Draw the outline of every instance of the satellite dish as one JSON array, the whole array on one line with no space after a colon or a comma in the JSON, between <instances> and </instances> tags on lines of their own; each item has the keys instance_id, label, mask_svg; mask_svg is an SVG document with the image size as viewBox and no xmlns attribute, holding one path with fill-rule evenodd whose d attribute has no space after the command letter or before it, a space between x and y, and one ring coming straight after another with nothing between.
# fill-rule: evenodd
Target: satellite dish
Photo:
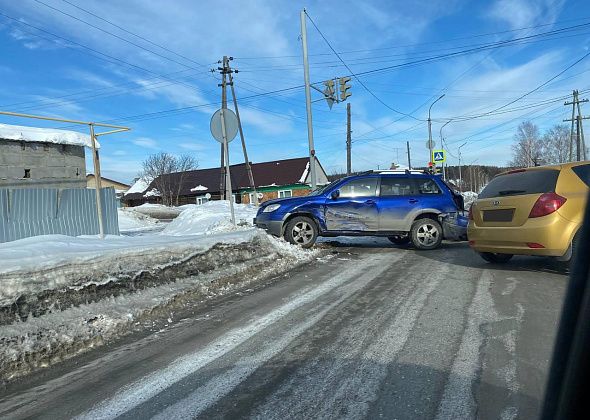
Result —
<instances>
[{"instance_id":1,"label":"satellite dish","mask_svg":"<svg viewBox=\"0 0 590 420\"><path fill-rule=\"evenodd\" d=\"M207 200L211 199L211 195L210 193L206 193L205 196L205 197Z\"/></svg>"}]
</instances>

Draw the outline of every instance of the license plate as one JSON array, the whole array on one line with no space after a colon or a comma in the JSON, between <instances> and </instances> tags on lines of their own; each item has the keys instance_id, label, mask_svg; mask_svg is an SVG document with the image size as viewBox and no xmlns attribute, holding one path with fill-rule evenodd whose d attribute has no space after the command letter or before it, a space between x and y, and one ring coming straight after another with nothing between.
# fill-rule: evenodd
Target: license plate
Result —
<instances>
[{"instance_id":1,"label":"license plate","mask_svg":"<svg viewBox=\"0 0 590 420\"><path fill-rule=\"evenodd\" d=\"M495 210L483 210L483 222L512 222L515 210L516 209L499 209Z\"/></svg>"}]
</instances>

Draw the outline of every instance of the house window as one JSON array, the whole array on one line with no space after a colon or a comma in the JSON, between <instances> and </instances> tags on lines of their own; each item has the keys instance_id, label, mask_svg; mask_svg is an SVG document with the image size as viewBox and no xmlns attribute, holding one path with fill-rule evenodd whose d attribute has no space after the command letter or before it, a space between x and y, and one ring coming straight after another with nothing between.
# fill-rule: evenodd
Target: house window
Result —
<instances>
[{"instance_id":1,"label":"house window","mask_svg":"<svg viewBox=\"0 0 590 420\"><path fill-rule=\"evenodd\" d=\"M201 205L209 201L209 199L207 197L203 196L201 197L197 197L196 200L196 204Z\"/></svg>"},{"instance_id":2,"label":"house window","mask_svg":"<svg viewBox=\"0 0 590 420\"><path fill-rule=\"evenodd\" d=\"M31 172L30 174L31 170L29 169L25 169L24 172L24 178L31 178Z\"/></svg>"},{"instance_id":3,"label":"house window","mask_svg":"<svg viewBox=\"0 0 590 420\"><path fill-rule=\"evenodd\" d=\"M278 192L278 197L281 198L285 198L292 197L292 190L281 190L279 191Z\"/></svg>"}]
</instances>

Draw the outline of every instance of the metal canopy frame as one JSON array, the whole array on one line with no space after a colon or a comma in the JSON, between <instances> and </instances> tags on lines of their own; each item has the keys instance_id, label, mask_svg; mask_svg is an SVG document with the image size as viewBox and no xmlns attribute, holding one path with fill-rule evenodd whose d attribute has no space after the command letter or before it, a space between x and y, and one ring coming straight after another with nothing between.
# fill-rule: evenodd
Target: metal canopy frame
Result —
<instances>
[{"instance_id":1,"label":"metal canopy frame","mask_svg":"<svg viewBox=\"0 0 590 420\"><path fill-rule=\"evenodd\" d=\"M0 115L5 115L15 117L35 119L68 123L88 126L90 135L94 170L94 174L96 186L96 205L99 227L99 235L102 240L104 237L104 220L102 211L101 196L102 185L101 178L100 160L98 150L96 146L96 137L108 135L132 130L128 127L102 123L81 121L68 119L27 114L5 111L0 111ZM113 128L111 130L99 133L95 133L95 127Z\"/></svg>"}]
</instances>

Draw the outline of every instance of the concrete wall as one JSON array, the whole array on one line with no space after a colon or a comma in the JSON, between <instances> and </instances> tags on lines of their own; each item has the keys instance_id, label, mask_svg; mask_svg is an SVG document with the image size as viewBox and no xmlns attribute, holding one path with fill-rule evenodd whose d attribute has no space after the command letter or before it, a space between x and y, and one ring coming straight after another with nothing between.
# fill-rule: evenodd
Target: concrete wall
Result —
<instances>
[{"instance_id":1,"label":"concrete wall","mask_svg":"<svg viewBox=\"0 0 590 420\"><path fill-rule=\"evenodd\" d=\"M0 139L0 188L86 188L85 154L84 147L80 146L27 142ZM25 178L25 169L30 169L30 178Z\"/></svg>"}]
</instances>

